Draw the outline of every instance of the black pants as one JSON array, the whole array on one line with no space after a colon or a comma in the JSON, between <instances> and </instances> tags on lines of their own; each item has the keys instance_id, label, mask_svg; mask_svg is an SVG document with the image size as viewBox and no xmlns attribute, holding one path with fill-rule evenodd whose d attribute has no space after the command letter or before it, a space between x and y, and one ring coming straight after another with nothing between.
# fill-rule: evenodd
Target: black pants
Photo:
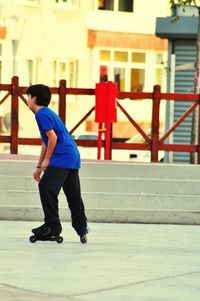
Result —
<instances>
[{"instance_id":1,"label":"black pants","mask_svg":"<svg viewBox=\"0 0 200 301\"><path fill-rule=\"evenodd\" d=\"M84 205L81 197L81 193L78 169L68 169L53 167L48 166L45 171L39 183L39 187L40 197L44 213L44 217L45 222L49 225L56 225L60 224L59 214L58 209L58 195L62 187L65 194L71 214L73 228L74 228L79 236L85 234L87 226L87 221L85 213Z\"/></svg>"}]
</instances>

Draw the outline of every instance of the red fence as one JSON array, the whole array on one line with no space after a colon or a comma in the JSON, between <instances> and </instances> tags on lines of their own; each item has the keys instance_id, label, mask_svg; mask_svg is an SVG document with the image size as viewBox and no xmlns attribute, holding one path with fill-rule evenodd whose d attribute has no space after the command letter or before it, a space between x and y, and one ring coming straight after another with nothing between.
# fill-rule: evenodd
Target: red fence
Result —
<instances>
[{"instance_id":1,"label":"red fence","mask_svg":"<svg viewBox=\"0 0 200 301\"><path fill-rule=\"evenodd\" d=\"M116 101L117 106L125 115L130 122L145 139L145 144L133 143L113 142L112 137L112 124L106 123L99 123L99 137L98 141L88 140L77 140L76 143L80 146L91 146L98 147L98 157L100 160L101 152L101 147L105 147L105 152L104 159L111 159L112 155L112 149L126 149L145 150L151 152L151 162L158 162L158 151L189 152L197 153L198 165L200 162L200 135L198 135L198 140L197 144L168 144L164 143L171 133L199 106L200 102L198 94L161 93L160 86L154 86L153 92L118 92L118 99L128 99L137 100L148 99L152 101L152 118L151 125L152 125L151 138L150 139L140 126L118 101ZM41 144L41 140L38 138L21 138L18 136L19 128L18 120L19 108L19 100L23 101L26 105L26 98L24 97L27 87L20 87L19 84L18 77L12 77L12 84L0 84L0 91L7 91L6 95L0 100L0 105L10 97L11 97L11 130L10 135L0 135L0 143L10 143L10 151L13 155L18 153L18 145L37 145ZM191 101L191 106L162 137L159 137L160 102L162 99L169 101ZM67 95L95 95L95 89L67 88L65 80L61 80L58 87L51 88L52 94L59 94L58 113L65 124L66 112ZM90 115L95 109L95 104L71 130L72 134ZM102 141L102 133L105 133L105 139ZM198 129L200 131L200 125Z\"/></svg>"}]
</instances>

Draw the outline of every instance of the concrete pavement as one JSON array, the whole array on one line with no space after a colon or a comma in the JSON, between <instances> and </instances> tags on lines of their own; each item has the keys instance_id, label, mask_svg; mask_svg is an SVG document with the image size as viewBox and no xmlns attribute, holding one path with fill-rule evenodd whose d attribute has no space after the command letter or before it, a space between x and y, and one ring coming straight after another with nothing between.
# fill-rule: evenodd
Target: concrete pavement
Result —
<instances>
[{"instance_id":1,"label":"concrete pavement","mask_svg":"<svg viewBox=\"0 0 200 301\"><path fill-rule=\"evenodd\" d=\"M88 237L89 241L87 245L82 245L69 223L63 223L63 233L64 241L61 245L54 242L37 242L33 244L29 243L30 230L40 224L33 222L0 221L0 300L7 301L86 301L168 301L200 301L200 226L176 225L126 224L106 224L94 223L90 224L91 231Z\"/></svg>"}]
</instances>

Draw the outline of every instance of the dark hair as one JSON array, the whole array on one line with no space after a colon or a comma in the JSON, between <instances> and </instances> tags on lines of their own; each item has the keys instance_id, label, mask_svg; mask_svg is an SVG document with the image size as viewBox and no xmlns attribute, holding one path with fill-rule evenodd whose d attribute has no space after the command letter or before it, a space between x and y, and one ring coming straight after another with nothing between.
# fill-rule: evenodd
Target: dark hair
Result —
<instances>
[{"instance_id":1,"label":"dark hair","mask_svg":"<svg viewBox=\"0 0 200 301\"><path fill-rule=\"evenodd\" d=\"M31 85L27 90L26 93L31 95L33 98L35 95L36 99L36 104L40 106L48 106L50 102L51 98L51 91L49 87L45 85L41 84Z\"/></svg>"}]
</instances>

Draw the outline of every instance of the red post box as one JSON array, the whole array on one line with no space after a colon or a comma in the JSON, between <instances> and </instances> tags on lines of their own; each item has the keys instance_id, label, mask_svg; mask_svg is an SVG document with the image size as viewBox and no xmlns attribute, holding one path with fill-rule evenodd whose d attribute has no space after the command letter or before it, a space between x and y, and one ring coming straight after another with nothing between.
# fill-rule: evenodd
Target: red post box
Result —
<instances>
[{"instance_id":1,"label":"red post box","mask_svg":"<svg viewBox=\"0 0 200 301\"><path fill-rule=\"evenodd\" d=\"M101 122L108 123L112 123L117 121L117 111L116 107L118 92L118 88L117 83L111 82L102 82L96 84L95 94L96 98L95 109L95 121L99 123Z\"/></svg>"},{"instance_id":2,"label":"red post box","mask_svg":"<svg viewBox=\"0 0 200 301\"><path fill-rule=\"evenodd\" d=\"M102 158L101 157L102 139L102 135L104 132L105 142L105 146L104 159L109 161L112 157L112 123L117 121L117 106L118 88L117 83L111 82L102 82L97 84L96 85L95 94L96 98L95 109L95 121L99 123L98 145L98 159Z\"/></svg>"}]
</instances>

